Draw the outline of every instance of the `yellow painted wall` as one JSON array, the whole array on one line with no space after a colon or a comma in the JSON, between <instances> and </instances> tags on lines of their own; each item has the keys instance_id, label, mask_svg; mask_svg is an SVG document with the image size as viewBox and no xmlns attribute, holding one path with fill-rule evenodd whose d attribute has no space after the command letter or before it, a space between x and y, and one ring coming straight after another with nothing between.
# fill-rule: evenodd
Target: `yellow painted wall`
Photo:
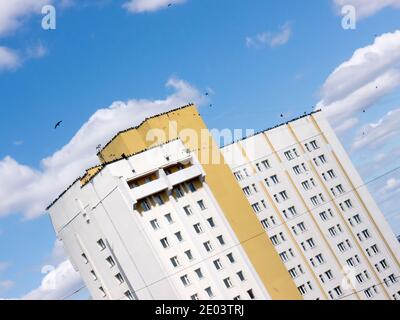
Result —
<instances>
[{"instance_id":1,"label":"yellow painted wall","mask_svg":"<svg viewBox=\"0 0 400 320\"><path fill-rule=\"evenodd\" d=\"M138 127L121 133L101 151L100 160L104 162L111 161L125 153L127 155L142 151L149 147L153 144L145 139L149 129L160 129L168 135L155 144L165 143L180 137L185 145L195 153L202 164L206 175L206 181L208 185L250 260L269 293L273 299L294 299L298 300L302 298L288 272L258 220L230 169L228 165L221 161L217 164L213 164L210 160L213 153L223 159L218 147L214 141L195 106L191 105L147 120ZM206 139L198 147L199 142L184 138L186 128L194 129L200 137L200 131L205 133ZM170 121L176 121L178 135L169 126ZM209 157L205 156L209 150Z\"/></svg>"}]
</instances>

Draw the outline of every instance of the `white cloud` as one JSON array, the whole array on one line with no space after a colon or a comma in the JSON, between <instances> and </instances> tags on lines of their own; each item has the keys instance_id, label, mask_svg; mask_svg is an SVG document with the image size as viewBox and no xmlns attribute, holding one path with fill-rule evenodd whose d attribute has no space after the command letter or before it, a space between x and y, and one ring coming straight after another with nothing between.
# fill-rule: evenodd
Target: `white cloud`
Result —
<instances>
[{"instance_id":1,"label":"white cloud","mask_svg":"<svg viewBox=\"0 0 400 320\"><path fill-rule=\"evenodd\" d=\"M22 297L23 300L60 300L66 297L74 292L83 286L83 283L80 276L78 272L75 271L72 265L69 260L65 260L59 264L59 265L44 276L39 287L31 291Z\"/></svg>"},{"instance_id":2,"label":"white cloud","mask_svg":"<svg viewBox=\"0 0 400 320\"><path fill-rule=\"evenodd\" d=\"M28 48L26 51L26 58L32 59L36 59L44 57L47 53L47 48L41 43L40 43L36 45Z\"/></svg>"},{"instance_id":3,"label":"white cloud","mask_svg":"<svg viewBox=\"0 0 400 320\"><path fill-rule=\"evenodd\" d=\"M9 262L1 261L0 262L0 272L5 271L10 265L10 263Z\"/></svg>"},{"instance_id":4,"label":"white cloud","mask_svg":"<svg viewBox=\"0 0 400 320\"><path fill-rule=\"evenodd\" d=\"M52 3L52 0L2 0L0 3L0 35L4 35L19 28L25 18L33 14L40 14L43 6Z\"/></svg>"},{"instance_id":5,"label":"white cloud","mask_svg":"<svg viewBox=\"0 0 400 320\"><path fill-rule=\"evenodd\" d=\"M333 0L335 5L339 12L342 7L346 5L351 5L356 8L357 18L360 19L365 18L371 16L385 8L389 7L396 8L400 8L400 0Z\"/></svg>"},{"instance_id":6,"label":"white cloud","mask_svg":"<svg viewBox=\"0 0 400 320\"><path fill-rule=\"evenodd\" d=\"M327 79L321 89L321 100L317 103L317 108L322 108L332 123L334 127L343 127L343 122L347 120L347 125L345 129L348 129L357 123L357 114L371 107L384 96L400 86L400 29L394 32L384 34L376 38L373 44L356 50L351 58L340 65ZM350 123L349 118L353 118Z\"/></svg>"},{"instance_id":7,"label":"white cloud","mask_svg":"<svg viewBox=\"0 0 400 320\"><path fill-rule=\"evenodd\" d=\"M399 139L400 131L400 107L399 109L395 109L389 112L383 117L375 123L371 123L363 127L359 132L354 140L352 147L354 150L359 149L366 147L370 148L370 149L382 147L393 138Z\"/></svg>"},{"instance_id":8,"label":"white cloud","mask_svg":"<svg viewBox=\"0 0 400 320\"><path fill-rule=\"evenodd\" d=\"M148 12L152 12L167 8L169 4L174 5L178 4L182 4L186 2L186 0L131 0L123 4L123 8L124 8L130 12L137 13Z\"/></svg>"},{"instance_id":9,"label":"white cloud","mask_svg":"<svg viewBox=\"0 0 400 320\"><path fill-rule=\"evenodd\" d=\"M21 60L20 57L17 52L9 48L2 46L0 46L0 72L6 70L13 70L17 69L21 64Z\"/></svg>"},{"instance_id":10,"label":"white cloud","mask_svg":"<svg viewBox=\"0 0 400 320\"><path fill-rule=\"evenodd\" d=\"M12 288L15 284L13 281L9 280L3 280L5 281L0 281L0 293L6 292L7 291Z\"/></svg>"},{"instance_id":11,"label":"white cloud","mask_svg":"<svg viewBox=\"0 0 400 320\"><path fill-rule=\"evenodd\" d=\"M137 124L146 117L172 109L193 102L199 104L203 102L204 96L188 83L179 79L171 78L166 85L176 90L174 93L162 100L130 100L126 102L119 101L112 103L109 107L97 110L68 143L52 155L42 160L40 170L19 163L8 156L0 161L0 200L0 216L20 212L27 218L35 218L43 212L47 205L87 168L98 163L96 155L96 145L104 144L119 131Z\"/></svg>"},{"instance_id":12,"label":"white cloud","mask_svg":"<svg viewBox=\"0 0 400 320\"><path fill-rule=\"evenodd\" d=\"M385 185L383 189L384 192L390 192L396 190L400 185L400 180L399 180L395 178L391 178L387 180Z\"/></svg>"},{"instance_id":13,"label":"white cloud","mask_svg":"<svg viewBox=\"0 0 400 320\"><path fill-rule=\"evenodd\" d=\"M275 33L269 32L264 32L251 37L246 37L246 43L247 47L259 47L268 46L274 48L286 44L289 40L292 34L292 28L290 23L285 23L280 29L280 31Z\"/></svg>"}]
</instances>

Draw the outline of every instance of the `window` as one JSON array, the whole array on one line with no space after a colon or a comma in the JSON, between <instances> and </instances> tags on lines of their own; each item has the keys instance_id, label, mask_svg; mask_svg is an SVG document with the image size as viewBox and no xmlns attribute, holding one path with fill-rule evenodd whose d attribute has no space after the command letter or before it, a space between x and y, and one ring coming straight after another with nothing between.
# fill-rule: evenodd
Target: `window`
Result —
<instances>
[{"instance_id":1,"label":"window","mask_svg":"<svg viewBox=\"0 0 400 320\"><path fill-rule=\"evenodd\" d=\"M314 196L310 198L311 201L314 206L316 206L320 204L320 203L317 196Z\"/></svg>"},{"instance_id":2,"label":"window","mask_svg":"<svg viewBox=\"0 0 400 320\"><path fill-rule=\"evenodd\" d=\"M329 218L325 211L324 211L320 213L319 214L319 215L322 220L323 221L327 221Z\"/></svg>"},{"instance_id":3,"label":"window","mask_svg":"<svg viewBox=\"0 0 400 320\"><path fill-rule=\"evenodd\" d=\"M375 254L379 253L379 250L377 245L375 244L371 246L371 248Z\"/></svg>"},{"instance_id":4,"label":"window","mask_svg":"<svg viewBox=\"0 0 400 320\"><path fill-rule=\"evenodd\" d=\"M165 217L168 223L171 224L174 222L171 214L169 213L165 215Z\"/></svg>"},{"instance_id":5,"label":"window","mask_svg":"<svg viewBox=\"0 0 400 320\"><path fill-rule=\"evenodd\" d=\"M320 264L324 263L325 261L322 255L323 254L319 254L315 257Z\"/></svg>"},{"instance_id":6,"label":"window","mask_svg":"<svg viewBox=\"0 0 400 320\"><path fill-rule=\"evenodd\" d=\"M289 259L289 257L286 251L283 252L279 254L279 255L281 259L283 262L287 262Z\"/></svg>"},{"instance_id":7,"label":"window","mask_svg":"<svg viewBox=\"0 0 400 320\"><path fill-rule=\"evenodd\" d=\"M186 252L185 250L186 257L187 255L188 260L193 260L193 256L191 250L187 250Z\"/></svg>"},{"instance_id":8,"label":"window","mask_svg":"<svg viewBox=\"0 0 400 320\"><path fill-rule=\"evenodd\" d=\"M204 276L200 268L199 268L195 270L194 271L200 280L201 279L204 277Z\"/></svg>"},{"instance_id":9,"label":"window","mask_svg":"<svg viewBox=\"0 0 400 320\"><path fill-rule=\"evenodd\" d=\"M329 280L332 280L333 278L333 274L331 270L329 270L325 272L325 274Z\"/></svg>"},{"instance_id":10,"label":"window","mask_svg":"<svg viewBox=\"0 0 400 320\"><path fill-rule=\"evenodd\" d=\"M182 188L179 186L178 186L174 188L173 191L176 198L182 198L184 195Z\"/></svg>"},{"instance_id":11,"label":"window","mask_svg":"<svg viewBox=\"0 0 400 320\"><path fill-rule=\"evenodd\" d=\"M246 177L249 177L249 175L246 168L244 168L243 171L245 173Z\"/></svg>"},{"instance_id":12,"label":"window","mask_svg":"<svg viewBox=\"0 0 400 320\"><path fill-rule=\"evenodd\" d=\"M188 185L188 187L191 192L195 192L196 190L196 188L193 182L189 182Z\"/></svg>"},{"instance_id":13,"label":"window","mask_svg":"<svg viewBox=\"0 0 400 320\"><path fill-rule=\"evenodd\" d=\"M337 234L336 228L334 227L332 227L328 229L328 231L332 237L335 237Z\"/></svg>"},{"instance_id":14,"label":"window","mask_svg":"<svg viewBox=\"0 0 400 320\"><path fill-rule=\"evenodd\" d=\"M159 205L163 205L164 203L164 201L162 197L163 196L157 195L154 196L155 202Z\"/></svg>"},{"instance_id":15,"label":"window","mask_svg":"<svg viewBox=\"0 0 400 320\"><path fill-rule=\"evenodd\" d=\"M191 208L189 204L188 206L186 206L183 208L187 216L191 216L193 213L192 209Z\"/></svg>"},{"instance_id":16,"label":"window","mask_svg":"<svg viewBox=\"0 0 400 320\"><path fill-rule=\"evenodd\" d=\"M385 259L384 259L379 262L381 265L383 269L387 269L388 267L388 265Z\"/></svg>"},{"instance_id":17,"label":"window","mask_svg":"<svg viewBox=\"0 0 400 320\"><path fill-rule=\"evenodd\" d=\"M106 295L105 291L103 287L99 287L99 291L100 291L103 297L107 296Z\"/></svg>"},{"instance_id":18,"label":"window","mask_svg":"<svg viewBox=\"0 0 400 320\"><path fill-rule=\"evenodd\" d=\"M204 232L202 228L200 223L197 223L194 225L193 226L197 234L203 233Z\"/></svg>"},{"instance_id":19,"label":"window","mask_svg":"<svg viewBox=\"0 0 400 320\"><path fill-rule=\"evenodd\" d=\"M97 276L94 270L91 270L90 272L92 276L94 281L98 280L97 279Z\"/></svg>"},{"instance_id":20,"label":"window","mask_svg":"<svg viewBox=\"0 0 400 320\"><path fill-rule=\"evenodd\" d=\"M307 293L307 291L306 286L304 284L300 286L299 285L298 289L302 296L303 295Z\"/></svg>"},{"instance_id":21,"label":"window","mask_svg":"<svg viewBox=\"0 0 400 320\"><path fill-rule=\"evenodd\" d=\"M214 221L212 217L211 217L207 219L207 221L212 229L213 227L214 229L215 225Z\"/></svg>"},{"instance_id":22,"label":"window","mask_svg":"<svg viewBox=\"0 0 400 320\"><path fill-rule=\"evenodd\" d=\"M343 242L342 242L337 245L337 246L341 252L342 252L346 251L346 247Z\"/></svg>"},{"instance_id":23,"label":"window","mask_svg":"<svg viewBox=\"0 0 400 320\"><path fill-rule=\"evenodd\" d=\"M288 160L290 161L294 159L294 157L292 151L287 151L285 152L284 153L284 154L287 159Z\"/></svg>"},{"instance_id":24,"label":"window","mask_svg":"<svg viewBox=\"0 0 400 320\"><path fill-rule=\"evenodd\" d=\"M349 209L353 207L352 203L350 199L349 199L344 202L347 207L348 209L349 207Z\"/></svg>"},{"instance_id":25,"label":"window","mask_svg":"<svg viewBox=\"0 0 400 320\"><path fill-rule=\"evenodd\" d=\"M180 278L184 286L186 286L190 285L190 281L188 276L187 274L181 277Z\"/></svg>"},{"instance_id":26,"label":"window","mask_svg":"<svg viewBox=\"0 0 400 320\"><path fill-rule=\"evenodd\" d=\"M318 144L317 144L316 140L314 140L310 142L311 147L315 150L319 148Z\"/></svg>"},{"instance_id":27,"label":"window","mask_svg":"<svg viewBox=\"0 0 400 320\"><path fill-rule=\"evenodd\" d=\"M160 241L163 247L165 248L169 248L170 246L169 242L168 241L167 237L163 238L160 240Z\"/></svg>"},{"instance_id":28,"label":"window","mask_svg":"<svg viewBox=\"0 0 400 320\"><path fill-rule=\"evenodd\" d=\"M115 275L115 277L118 283L121 284L125 282L125 281L123 277L120 273L119 273Z\"/></svg>"},{"instance_id":29,"label":"window","mask_svg":"<svg viewBox=\"0 0 400 320\"><path fill-rule=\"evenodd\" d=\"M220 259L215 260L213 261L214 265L217 270L221 270L223 267L221 262Z\"/></svg>"},{"instance_id":30,"label":"window","mask_svg":"<svg viewBox=\"0 0 400 320\"><path fill-rule=\"evenodd\" d=\"M296 175L298 175L302 173L301 170L300 166L298 165L297 165L293 167L293 170Z\"/></svg>"},{"instance_id":31,"label":"window","mask_svg":"<svg viewBox=\"0 0 400 320\"><path fill-rule=\"evenodd\" d=\"M180 264L177 256L173 256L175 257L170 258L170 260L173 266L176 267L180 266Z\"/></svg>"},{"instance_id":32,"label":"window","mask_svg":"<svg viewBox=\"0 0 400 320\"><path fill-rule=\"evenodd\" d=\"M340 194L343 194L345 192L343 187L340 183L340 185L336 186L336 188Z\"/></svg>"},{"instance_id":33,"label":"window","mask_svg":"<svg viewBox=\"0 0 400 320\"><path fill-rule=\"evenodd\" d=\"M288 208L289 211L292 215L293 216L297 215L297 212L294 206Z\"/></svg>"},{"instance_id":34,"label":"window","mask_svg":"<svg viewBox=\"0 0 400 320\"><path fill-rule=\"evenodd\" d=\"M110 256L106 258L106 260L108 263L110 268L113 268L111 267L115 266L115 262L113 258Z\"/></svg>"},{"instance_id":35,"label":"window","mask_svg":"<svg viewBox=\"0 0 400 320\"><path fill-rule=\"evenodd\" d=\"M339 286L335 288L334 289L335 293L339 296L340 296L344 293L343 292L340 286Z\"/></svg>"},{"instance_id":36,"label":"window","mask_svg":"<svg viewBox=\"0 0 400 320\"><path fill-rule=\"evenodd\" d=\"M263 219L261 222L262 225L264 229L268 229L269 228L269 224L268 219Z\"/></svg>"},{"instance_id":37,"label":"window","mask_svg":"<svg viewBox=\"0 0 400 320\"><path fill-rule=\"evenodd\" d=\"M297 225L302 232L303 232L307 231L306 227L304 223L305 222L302 222L298 224Z\"/></svg>"},{"instance_id":38,"label":"window","mask_svg":"<svg viewBox=\"0 0 400 320\"><path fill-rule=\"evenodd\" d=\"M293 269L289 269L289 273L292 278L294 278L298 277L298 274L295 268L291 268Z\"/></svg>"},{"instance_id":39,"label":"window","mask_svg":"<svg viewBox=\"0 0 400 320\"><path fill-rule=\"evenodd\" d=\"M248 290L247 292L251 300L254 300L255 298L255 297L254 293L252 289Z\"/></svg>"},{"instance_id":40,"label":"window","mask_svg":"<svg viewBox=\"0 0 400 320\"><path fill-rule=\"evenodd\" d=\"M323 165L324 164L327 163L327 159L326 159L325 155L321 155L320 154L319 159Z\"/></svg>"},{"instance_id":41,"label":"window","mask_svg":"<svg viewBox=\"0 0 400 320\"><path fill-rule=\"evenodd\" d=\"M140 204L143 211L147 211L151 210L151 207L147 199L143 199L145 200L142 200Z\"/></svg>"},{"instance_id":42,"label":"window","mask_svg":"<svg viewBox=\"0 0 400 320\"><path fill-rule=\"evenodd\" d=\"M234 296L233 300L241 300L241 296L239 295L235 297Z\"/></svg>"},{"instance_id":43,"label":"window","mask_svg":"<svg viewBox=\"0 0 400 320\"><path fill-rule=\"evenodd\" d=\"M198 294L195 294L191 296L191 300L199 300L199 298Z\"/></svg>"},{"instance_id":44,"label":"window","mask_svg":"<svg viewBox=\"0 0 400 320\"><path fill-rule=\"evenodd\" d=\"M255 203L251 205L253 206L252 207L255 213L258 213L262 211L261 207L260 207L259 203Z\"/></svg>"},{"instance_id":45,"label":"window","mask_svg":"<svg viewBox=\"0 0 400 320\"><path fill-rule=\"evenodd\" d=\"M222 235L218 236L217 237L218 242L219 240L220 245L225 245L225 243L224 239Z\"/></svg>"},{"instance_id":46,"label":"window","mask_svg":"<svg viewBox=\"0 0 400 320\"><path fill-rule=\"evenodd\" d=\"M273 235L275 236L270 237L270 239L274 246L279 245L280 243L280 242L277 235Z\"/></svg>"},{"instance_id":47,"label":"window","mask_svg":"<svg viewBox=\"0 0 400 320\"><path fill-rule=\"evenodd\" d=\"M365 281L363 276L360 272L360 274L358 274L357 273L356 278L359 283L363 283Z\"/></svg>"},{"instance_id":48,"label":"window","mask_svg":"<svg viewBox=\"0 0 400 320\"><path fill-rule=\"evenodd\" d=\"M101 239L100 238L97 242L98 246L99 246L100 250L105 250L106 248L106 246L103 240Z\"/></svg>"},{"instance_id":49,"label":"window","mask_svg":"<svg viewBox=\"0 0 400 320\"><path fill-rule=\"evenodd\" d=\"M261 162L262 164L265 168L265 169L269 169L270 167L269 161L268 160L264 160Z\"/></svg>"},{"instance_id":50,"label":"window","mask_svg":"<svg viewBox=\"0 0 400 320\"><path fill-rule=\"evenodd\" d=\"M208 242L204 242L203 244L207 252L211 252L213 249L211 244L210 241L206 241Z\"/></svg>"},{"instance_id":51,"label":"window","mask_svg":"<svg viewBox=\"0 0 400 320\"><path fill-rule=\"evenodd\" d=\"M280 196L281 196L283 200L285 200L289 199L289 198L286 191L285 190L281 192L280 191Z\"/></svg>"},{"instance_id":52,"label":"window","mask_svg":"<svg viewBox=\"0 0 400 320\"><path fill-rule=\"evenodd\" d=\"M179 231L175 233L175 235L178 241L181 242L183 241L183 239L182 235L180 231Z\"/></svg>"},{"instance_id":53,"label":"window","mask_svg":"<svg viewBox=\"0 0 400 320\"><path fill-rule=\"evenodd\" d=\"M205 289L205 291L208 295L210 298L214 297L214 294L211 288L212 287L209 287Z\"/></svg>"},{"instance_id":54,"label":"window","mask_svg":"<svg viewBox=\"0 0 400 320\"><path fill-rule=\"evenodd\" d=\"M252 195L250 187L246 186L248 187L246 187L242 189L245 194L245 195L250 196Z\"/></svg>"},{"instance_id":55,"label":"window","mask_svg":"<svg viewBox=\"0 0 400 320\"><path fill-rule=\"evenodd\" d=\"M331 179L336 178L336 174L335 174L334 170L330 169L332 170L328 170L327 173Z\"/></svg>"},{"instance_id":56,"label":"window","mask_svg":"<svg viewBox=\"0 0 400 320\"><path fill-rule=\"evenodd\" d=\"M310 190L311 188L311 187L308 180L305 181L301 183L304 190Z\"/></svg>"},{"instance_id":57,"label":"window","mask_svg":"<svg viewBox=\"0 0 400 320\"><path fill-rule=\"evenodd\" d=\"M229 253L227 256L228 260L232 263L235 263L235 261L234 257L232 253Z\"/></svg>"},{"instance_id":58,"label":"window","mask_svg":"<svg viewBox=\"0 0 400 320\"><path fill-rule=\"evenodd\" d=\"M227 279L226 277L223 281L225 285L228 289L234 286L233 285L233 284L230 278L228 277Z\"/></svg>"},{"instance_id":59,"label":"window","mask_svg":"<svg viewBox=\"0 0 400 320\"><path fill-rule=\"evenodd\" d=\"M238 172L234 172L234 174L235 178L239 181L243 180L243 177L240 171L236 171Z\"/></svg>"},{"instance_id":60,"label":"window","mask_svg":"<svg viewBox=\"0 0 400 320\"><path fill-rule=\"evenodd\" d=\"M256 163L257 170L261 172L262 171L259 163Z\"/></svg>"},{"instance_id":61,"label":"window","mask_svg":"<svg viewBox=\"0 0 400 320\"><path fill-rule=\"evenodd\" d=\"M206 207L203 200L201 200L197 202L201 210L206 210Z\"/></svg>"},{"instance_id":62,"label":"window","mask_svg":"<svg viewBox=\"0 0 400 320\"><path fill-rule=\"evenodd\" d=\"M129 290L124 293L125 297L129 300L134 300L134 298L131 292Z\"/></svg>"},{"instance_id":63,"label":"window","mask_svg":"<svg viewBox=\"0 0 400 320\"><path fill-rule=\"evenodd\" d=\"M277 176L278 175L274 175L270 177L273 183L275 184L279 184L279 180Z\"/></svg>"},{"instance_id":64,"label":"window","mask_svg":"<svg viewBox=\"0 0 400 320\"><path fill-rule=\"evenodd\" d=\"M246 280L242 271L238 271L240 272L237 272L237 275L240 281L242 282Z\"/></svg>"},{"instance_id":65,"label":"window","mask_svg":"<svg viewBox=\"0 0 400 320\"><path fill-rule=\"evenodd\" d=\"M307 242L310 247L310 248L314 248L316 246L314 241L313 238L311 238L307 240Z\"/></svg>"},{"instance_id":66,"label":"window","mask_svg":"<svg viewBox=\"0 0 400 320\"><path fill-rule=\"evenodd\" d=\"M363 223L362 222L359 214L357 214L353 217L355 221L357 224Z\"/></svg>"},{"instance_id":67,"label":"window","mask_svg":"<svg viewBox=\"0 0 400 320\"><path fill-rule=\"evenodd\" d=\"M87 257L85 253L82 253L81 255L85 264L89 264L87 263L89 262Z\"/></svg>"},{"instance_id":68,"label":"window","mask_svg":"<svg viewBox=\"0 0 400 320\"><path fill-rule=\"evenodd\" d=\"M151 220L150 223L153 229L156 230L160 228L160 226L157 220L158 219L153 219L155 220Z\"/></svg>"},{"instance_id":69,"label":"window","mask_svg":"<svg viewBox=\"0 0 400 320\"><path fill-rule=\"evenodd\" d=\"M362 233L366 240L367 239L371 237L371 235L368 229L366 229L362 231Z\"/></svg>"}]
</instances>

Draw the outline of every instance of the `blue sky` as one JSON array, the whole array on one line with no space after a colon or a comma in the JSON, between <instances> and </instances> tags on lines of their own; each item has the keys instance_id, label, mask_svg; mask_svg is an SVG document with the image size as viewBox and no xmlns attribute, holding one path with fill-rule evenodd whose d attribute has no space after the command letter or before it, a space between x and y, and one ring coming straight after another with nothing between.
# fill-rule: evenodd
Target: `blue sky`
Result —
<instances>
[{"instance_id":1,"label":"blue sky","mask_svg":"<svg viewBox=\"0 0 400 320\"><path fill-rule=\"evenodd\" d=\"M33 291L41 299L42 266L49 264L59 265L63 260L62 250L55 246L55 236L48 216L39 213L41 204L51 201L59 186L49 186L49 181L65 163L57 157L56 151L63 150L58 156L68 155L68 144L74 146L83 141L78 132L88 132L82 127L88 123L95 129L100 117L99 109L108 109L115 122L121 106L132 107L132 123L153 111L150 106L160 99L164 105L192 102L199 102L204 119L210 128L250 128L260 130L281 122L281 113L288 119L314 109L317 104L325 107L338 133L363 177L367 181L399 165L400 99L400 55L400 35L395 31L400 29L400 1L392 0L384 8L379 0L368 0L371 10L364 9L362 0L349 0L359 12L356 30L343 30L339 13L342 0L304 1L280 0L226 1L204 0L168 1L175 4L168 8L162 5L149 12L138 12L122 6L128 1L51 1L37 0L35 4L17 7L18 0L12 0L0 6L0 61L0 184L0 274L0 298L20 298ZM396 233L400 235L400 223L394 200L400 191L400 173L396 171L371 184L370 188ZM40 7L51 2L57 9L57 30L42 30ZM72 182L71 175L81 169L80 164L68 171L60 171L65 181ZM91 144L103 142L119 125L101 131L102 141L89 140ZM57 298L79 287L79 280L59 292ZM85 150L85 165L94 159L95 151ZM45 182L51 192L39 195ZM55 132L53 126L59 120L63 120L61 128ZM358 48L366 59L367 63L354 54ZM116 101L124 101L112 110L111 105ZM204 92L212 92L209 98L204 97ZM347 107L347 98L355 102ZM341 64L340 73L333 73ZM74 297L86 297L84 292ZM132 0L133 5L144 1Z\"/></svg>"}]
</instances>

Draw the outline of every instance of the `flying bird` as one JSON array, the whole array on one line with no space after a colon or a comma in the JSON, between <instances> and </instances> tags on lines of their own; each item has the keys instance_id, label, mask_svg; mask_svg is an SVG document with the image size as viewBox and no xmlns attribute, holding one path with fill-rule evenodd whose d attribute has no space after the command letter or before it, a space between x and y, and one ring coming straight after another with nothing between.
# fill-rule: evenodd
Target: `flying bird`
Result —
<instances>
[{"instance_id":1,"label":"flying bird","mask_svg":"<svg viewBox=\"0 0 400 320\"><path fill-rule=\"evenodd\" d=\"M172 3L170 3L169 2L168 7L171 7L172 5Z\"/></svg>"},{"instance_id":2,"label":"flying bird","mask_svg":"<svg viewBox=\"0 0 400 320\"><path fill-rule=\"evenodd\" d=\"M210 94L207 92L204 94L207 96Z\"/></svg>"},{"instance_id":3,"label":"flying bird","mask_svg":"<svg viewBox=\"0 0 400 320\"><path fill-rule=\"evenodd\" d=\"M55 126L54 125L54 129L57 129L59 126L60 128L60 126L63 121L62 120L58 122L57 122Z\"/></svg>"},{"instance_id":4,"label":"flying bird","mask_svg":"<svg viewBox=\"0 0 400 320\"><path fill-rule=\"evenodd\" d=\"M279 116L282 118L285 116L282 114Z\"/></svg>"}]
</instances>

